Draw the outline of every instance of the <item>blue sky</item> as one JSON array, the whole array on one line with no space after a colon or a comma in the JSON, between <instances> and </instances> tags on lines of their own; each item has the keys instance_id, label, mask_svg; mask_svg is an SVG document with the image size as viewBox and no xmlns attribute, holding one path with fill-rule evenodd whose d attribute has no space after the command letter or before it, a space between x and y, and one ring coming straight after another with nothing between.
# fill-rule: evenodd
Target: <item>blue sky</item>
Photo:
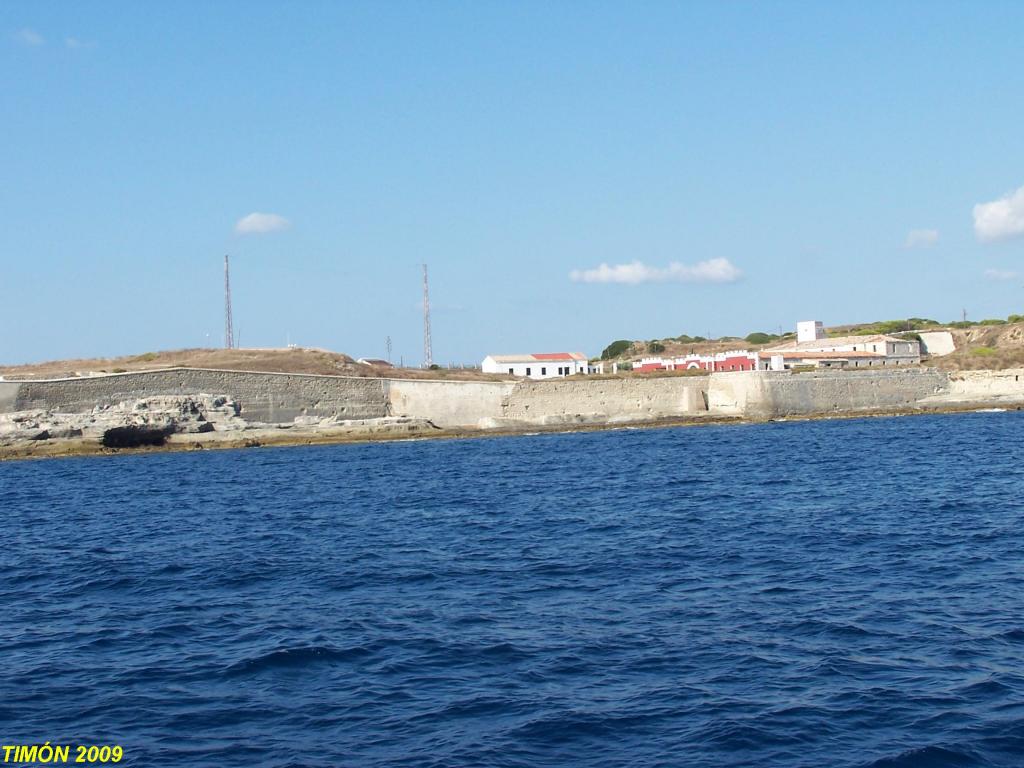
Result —
<instances>
[{"instance_id":1,"label":"blue sky","mask_svg":"<svg viewBox=\"0 0 1024 768\"><path fill-rule=\"evenodd\" d=\"M828 324L912 316L980 319L1024 311L1024 72L1021 49L1024 7L1020 2L790 3L377 2L57 3L8 1L0 5L0 363L221 344L223 331L222 258L231 253L235 324L244 346L318 345L358 356L383 355L386 335L407 364L421 362L420 262L430 265L434 354L439 362L477 362L489 353L572 350L596 354L612 339L773 330L812 317Z\"/></svg>"}]
</instances>

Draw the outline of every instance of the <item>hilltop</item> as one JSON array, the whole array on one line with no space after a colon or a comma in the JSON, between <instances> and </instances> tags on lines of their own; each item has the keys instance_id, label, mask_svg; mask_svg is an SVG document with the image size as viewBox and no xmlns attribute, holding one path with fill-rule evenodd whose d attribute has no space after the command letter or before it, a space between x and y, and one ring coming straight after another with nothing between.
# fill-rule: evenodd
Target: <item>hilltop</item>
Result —
<instances>
[{"instance_id":1,"label":"hilltop","mask_svg":"<svg viewBox=\"0 0 1024 768\"><path fill-rule=\"evenodd\" d=\"M957 321L943 324L927 318L915 318L847 324L827 327L826 334L833 337L856 335L886 334L920 340L920 333L949 332L957 351L947 355L924 356L924 364L946 370L999 370L1024 366L1024 315L1013 314L1006 319L988 319L980 321ZM685 335L647 340L618 340L609 344L601 354L601 359L626 363L653 356L675 357L690 354L708 355L738 349L756 351L779 345L795 338L794 332L777 334L755 331L743 337L722 337L714 339Z\"/></svg>"},{"instance_id":2,"label":"hilltop","mask_svg":"<svg viewBox=\"0 0 1024 768\"><path fill-rule=\"evenodd\" d=\"M499 380L509 378L468 369L447 369L425 370L360 364L348 355L321 349L291 347L284 349L207 349L203 348L150 352L138 355L109 358L76 359L10 366L0 366L0 376L10 380L19 379L61 378L179 367L243 371L291 373L380 378Z\"/></svg>"}]
</instances>

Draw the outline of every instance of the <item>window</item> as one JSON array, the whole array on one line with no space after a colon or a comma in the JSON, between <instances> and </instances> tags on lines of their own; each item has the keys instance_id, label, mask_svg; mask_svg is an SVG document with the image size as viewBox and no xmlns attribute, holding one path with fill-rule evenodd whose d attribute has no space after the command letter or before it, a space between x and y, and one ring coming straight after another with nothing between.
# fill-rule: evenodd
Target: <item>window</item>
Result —
<instances>
[{"instance_id":1,"label":"window","mask_svg":"<svg viewBox=\"0 0 1024 768\"><path fill-rule=\"evenodd\" d=\"M530 376L531 374L531 368L528 367L524 370L526 370L526 376Z\"/></svg>"},{"instance_id":2,"label":"window","mask_svg":"<svg viewBox=\"0 0 1024 768\"><path fill-rule=\"evenodd\" d=\"M541 369L541 374L542 376L546 375L546 369L547 368L543 367Z\"/></svg>"},{"instance_id":3,"label":"window","mask_svg":"<svg viewBox=\"0 0 1024 768\"><path fill-rule=\"evenodd\" d=\"M508 370L508 372L510 375L514 374L514 368L510 367Z\"/></svg>"}]
</instances>

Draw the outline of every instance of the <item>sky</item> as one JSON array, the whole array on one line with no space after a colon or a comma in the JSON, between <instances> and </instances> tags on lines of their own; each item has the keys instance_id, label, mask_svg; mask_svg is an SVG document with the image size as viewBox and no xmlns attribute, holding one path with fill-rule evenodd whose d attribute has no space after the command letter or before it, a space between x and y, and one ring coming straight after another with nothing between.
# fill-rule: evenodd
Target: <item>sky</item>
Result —
<instances>
[{"instance_id":1,"label":"sky","mask_svg":"<svg viewBox=\"0 0 1024 768\"><path fill-rule=\"evenodd\" d=\"M0 364L223 345L223 255L231 254L235 332L241 346L280 347L289 343L381 358L391 337L394 361L416 366L423 360L421 263L429 264L434 362L478 364L486 354L574 350L595 356L612 340L777 332L810 318L829 325L913 316L947 321L1024 314L1024 2L493 2L60 2L5 0L0 15Z\"/></svg>"}]
</instances>

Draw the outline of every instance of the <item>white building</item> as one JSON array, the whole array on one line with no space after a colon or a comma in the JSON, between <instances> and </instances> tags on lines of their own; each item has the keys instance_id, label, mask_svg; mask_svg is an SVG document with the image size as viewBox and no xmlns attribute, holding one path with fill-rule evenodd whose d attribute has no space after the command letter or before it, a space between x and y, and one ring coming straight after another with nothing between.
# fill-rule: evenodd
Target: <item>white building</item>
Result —
<instances>
[{"instance_id":1,"label":"white building","mask_svg":"<svg viewBox=\"0 0 1024 768\"><path fill-rule=\"evenodd\" d=\"M827 338L822 321L799 321L797 324L797 341L801 343L806 342L812 342Z\"/></svg>"},{"instance_id":2,"label":"white building","mask_svg":"<svg viewBox=\"0 0 1024 768\"><path fill-rule=\"evenodd\" d=\"M489 355L482 361L481 370L486 373L496 373L540 379L558 378L576 374L585 374L589 371L587 357L580 353L559 352L510 355Z\"/></svg>"},{"instance_id":3,"label":"white building","mask_svg":"<svg viewBox=\"0 0 1024 768\"><path fill-rule=\"evenodd\" d=\"M809 365L822 368L849 368L915 365L921 363L919 341L882 334L826 338L821 321L802 321L797 324L797 337L795 341L776 345L761 352L759 370L777 370Z\"/></svg>"}]
</instances>

